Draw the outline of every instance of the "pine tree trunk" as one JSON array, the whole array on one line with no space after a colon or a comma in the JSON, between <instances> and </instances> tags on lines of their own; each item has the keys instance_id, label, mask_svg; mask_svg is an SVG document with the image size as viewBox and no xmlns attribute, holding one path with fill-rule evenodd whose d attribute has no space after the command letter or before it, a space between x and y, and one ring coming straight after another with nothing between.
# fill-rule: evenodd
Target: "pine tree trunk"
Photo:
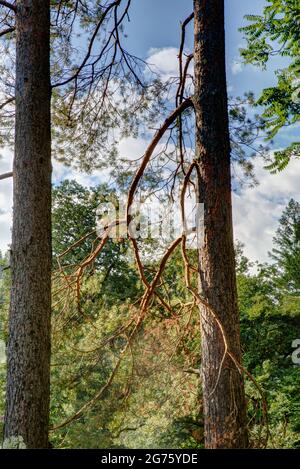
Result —
<instances>
[{"instance_id":1,"label":"pine tree trunk","mask_svg":"<svg viewBox=\"0 0 300 469\"><path fill-rule=\"evenodd\" d=\"M232 221L230 158L230 146L228 122L225 57L224 10L224 0L194 0L195 24L195 101L196 123L196 157L199 164L199 190L200 202L204 203L204 243L199 252L200 278L200 293L211 306L222 322L227 338L229 349L240 362L241 358L239 320L236 286ZM224 351L224 343L220 329L209 310L201 305L202 353L202 379L205 421L205 444L207 448L243 448L247 446L246 411L243 378L228 355L223 364L220 376L218 377Z\"/></svg>"},{"instance_id":2,"label":"pine tree trunk","mask_svg":"<svg viewBox=\"0 0 300 469\"><path fill-rule=\"evenodd\" d=\"M12 285L9 324L7 393L6 397L5 438L21 436L28 448L44 448L48 446L50 346L51 272L51 148L50 125L50 77L49 54L50 8L48 0L18 0L16 18L16 113L15 136L14 181L14 206L11 255Z\"/></svg>"}]
</instances>

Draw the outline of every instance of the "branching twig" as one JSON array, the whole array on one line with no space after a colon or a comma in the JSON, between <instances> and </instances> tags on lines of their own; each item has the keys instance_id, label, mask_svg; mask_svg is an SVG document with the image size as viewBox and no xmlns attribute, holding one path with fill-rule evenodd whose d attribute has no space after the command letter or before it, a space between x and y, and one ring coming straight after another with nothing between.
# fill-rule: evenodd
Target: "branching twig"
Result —
<instances>
[{"instance_id":1,"label":"branching twig","mask_svg":"<svg viewBox=\"0 0 300 469\"><path fill-rule=\"evenodd\" d=\"M97 24L95 29L89 42L88 49L86 54L83 60L77 69L75 73L66 79L58 83L53 84L52 87L53 88L64 86L78 78L81 72L87 64L92 52L93 46L96 39L99 31L103 23L110 11L114 8L119 6L122 0L117 0L108 5L107 7L103 13L102 12L101 18Z\"/></svg>"},{"instance_id":2,"label":"branching twig","mask_svg":"<svg viewBox=\"0 0 300 469\"><path fill-rule=\"evenodd\" d=\"M193 105L192 99L188 98L179 105L165 121L164 123L154 136L144 155L142 162L139 168L136 173L128 193L127 206L126 213L127 211L127 226L129 226L131 220L130 209L132 205L135 193L149 161L155 149L169 127L176 119L180 114Z\"/></svg>"}]
</instances>

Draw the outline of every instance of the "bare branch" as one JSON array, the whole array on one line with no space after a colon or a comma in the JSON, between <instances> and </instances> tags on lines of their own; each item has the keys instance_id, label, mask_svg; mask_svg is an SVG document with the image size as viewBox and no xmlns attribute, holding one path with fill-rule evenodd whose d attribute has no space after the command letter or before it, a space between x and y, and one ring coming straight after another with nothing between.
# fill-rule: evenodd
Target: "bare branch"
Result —
<instances>
[{"instance_id":1,"label":"bare branch","mask_svg":"<svg viewBox=\"0 0 300 469\"><path fill-rule=\"evenodd\" d=\"M195 368L189 368L187 369L183 369L183 372L192 374L201 375L200 367L199 369Z\"/></svg>"},{"instance_id":2,"label":"bare branch","mask_svg":"<svg viewBox=\"0 0 300 469\"><path fill-rule=\"evenodd\" d=\"M0 7L1 5L8 8L16 13L16 7L15 5L8 2L4 0L0 0Z\"/></svg>"},{"instance_id":3,"label":"bare branch","mask_svg":"<svg viewBox=\"0 0 300 469\"><path fill-rule=\"evenodd\" d=\"M79 75L82 70L87 64L92 52L93 46L94 43L98 34L100 28L108 14L113 8L118 6L120 4L121 0L116 0L108 6L101 17L101 18L96 27L89 43L88 49L86 55L83 60L81 64L73 75L61 82L53 84L52 88L63 86L78 78Z\"/></svg>"},{"instance_id":4,"label":"bare branch","mask_svg":"<svg viewBox=\"0 0 300 469\"><path fill-rule=\"evenodd\" d=\"M177 106L179 104L178 100L180 92L180 87L184 87L183 80L183 54L185 42L186 30L186 26L193 20L194 16L194 12L188 16L182 24L181 39L180 47L179 52L178 58L179 60L179 67L180 81L178 90L177 94L176 99Z\"/></svg>"},{"instance_id":5,"label":"bare branch","mask_svg":"<svg viewBox=\"0 0 300 469\"><path fill-rule=\"evenodd\" d=\"M0 176L0 180L9 179L7 178L12 178L13 176L13 172L7 172L9 173L5 173L1 175Z\"/></svg>"},{"instance_id":6,"label":"bare branch","mask_svg":"<svg viewBox=\"0 0 300 469\"><path fill-rule=\"evenodd\" d=\"M8 98L5 102L4 101L1 105L0 103L0 110L1 110L9 104L13 102L14 102L15 98L13 97Z\"/></svg>"},{"instance_id":7,"label":"bare branch","mask_svg":"<svg viewBox=\"0 0 300 469\"><path fill-rule=\"evenodd\" d=\"M122 434L120 433L131 431L136 431L145 425L145 423L142 424L136 427L126 427L120 430L114 435L113 434L113 438L117 438Z\"/></svg>"},{"instance_id":8,"label":"bare branch","mask_svg":"<svg viewBox=\"0 0 300 469\"><path fill-rule=\"evenodd\" d=\"M1 37L7 34L11 33L15 31L15 27L10 27L2 31L0 31L0 37Z\"/></svg>"}]
</instances>

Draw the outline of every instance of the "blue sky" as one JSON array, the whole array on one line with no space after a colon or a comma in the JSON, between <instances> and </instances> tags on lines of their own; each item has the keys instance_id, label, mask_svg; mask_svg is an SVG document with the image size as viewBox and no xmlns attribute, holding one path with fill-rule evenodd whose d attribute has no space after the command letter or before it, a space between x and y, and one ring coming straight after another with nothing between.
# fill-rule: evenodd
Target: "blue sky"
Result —
<instances>
[{"instance_id":1,"label":"blue sky","mask_svg":"<svg viewBox=\"0 0 300 469\"><path fill-rule=\"evenodd\" d=\"M267 253L271 248L272 240L280 214L291 197L297 198L300 172L300 161L295 159L283 173L273 176L266 172L261 161L256 162L256 175L260 185L253 189L246 187L233 196L235 237L245 243L245 253L253 260L265 261L268 257ZM192 12L193 0L132 0L129 24L126 29L127 34L126 47L129 51L156 64L163 74L176 73L177 61L176 56L180 38L180 23ZM265 72L251 66L244 66L239 57L239 50L244 40L239 28L245 24L244 15L248 13L255 14L262 11L265 0L225 0L226 10L226 52L228 85L231 95L240 95L251 90L258 96L263 88L270 86L275 83L274 70L285 64L283 60L275 58ZM0 181L0 249L5 250L10 240L11 211L12 201L12 181ZM100 171L94 172L93 177L83 174L72 172L55 163L54 168L54 181L56 182L64 178L75 178L84 185L98 184L107 176ZM120 153L137 157L143 154L147 145L146 140L130 138L120 143ZM283 147L298 139L299 128L284 130L276 140L276 147ZM11 153L5 148L0 150L3 157L0 161L0 173L11 170ZM191 50L193 45L193 36L192 25L189 26L187 37L187 48Z\"/></svg>"},{"instance_id":2,"label":"blue sky","mask_svg":"<svg viewBox=\"0 0 300 469\"><path fill-rule=\"evenodd\" d=\"M193 11L193 0L132 0L132 7L130 17L131 21L125 30L128 34L127 44L128 50L133 51L137 55L146 58L151 48L179 47L180 38L180 23ZM242 77L232 72L232 66L235 60L239 60L239 48L243 41L243 35L238 29L247 23L243 17L247 14L257 14L261 13L265 0L252 0L251 2L243 0L225 0L226 28L226 45L228 84L234 88L234 93L238 95L250 90L258 93L265 87L272 85L275 81L272 71L279 66L279 58L275 59L266 72L259 72L253 67L247 66L242 73ZM190 50L193 46L193 32L192 25L188 28L186 44Z\"/></svg>"},{"instance_id":3,"label":"blue sky","mask_svg":"<svg viewBox=\"0 0 300 469\"><path fill-rule=\"evenodd\" d=\"M178 49L180 41L180 23L193 11L193 0L132 0L132 6L130 16L130 22L126 28L127 37L126 46L129 51L140 57L147 58L151 49L172 48ZM239 54L239 49L245 42L243 34L239 29L248 23L244 15L251 14L261 14L266 0L252 0L251 2L243 0L225 0L226 55L227 69L227 78L230 95L240 96L249 91L253 91L257 97L264 88L271 86L277 82L273 71L287 64L287 60L280 57L275 57L269 62L266 72L252 66L243 64ZM282 132L276 138L274 142L274 148L279 148L287 145L293 137L290 131L288 135ZM192 23L187 29L186 46L190 51L193 47L193 28Z\"/></svg>"}]
</instances>

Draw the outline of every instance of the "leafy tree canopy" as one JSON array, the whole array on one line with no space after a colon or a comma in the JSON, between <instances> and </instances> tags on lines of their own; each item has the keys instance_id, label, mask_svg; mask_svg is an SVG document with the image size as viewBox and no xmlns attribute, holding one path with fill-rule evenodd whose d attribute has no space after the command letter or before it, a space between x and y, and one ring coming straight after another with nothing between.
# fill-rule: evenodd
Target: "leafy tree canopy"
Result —
<instances>
[{"instance_id":1,"label":"leafy tree canopy","mask_svg":"<svg viewBox=\"0 0 300 469\"><path fill-rule=\"evenodd\" d=\"M277 55L288 59L288 65L277 70L277 82L276 86L265 89L256 104L265 107L262 116L265 120L269 138L273 138L284 126L296 124L300 119L300 82L299 78L300 66L300 42L299 38L300 24L299 0L267 0L266 4L261 15L246 15L249 24L241 29L245 34L247 42L247 48L241 49L241 54L246 63L250 63L265 68L272 57ZM266 167L274 172L284 169L292 157L299 157L300 142L295 142L284 151L276 152L273 161Z\"/></svg>"}]
</instances>

